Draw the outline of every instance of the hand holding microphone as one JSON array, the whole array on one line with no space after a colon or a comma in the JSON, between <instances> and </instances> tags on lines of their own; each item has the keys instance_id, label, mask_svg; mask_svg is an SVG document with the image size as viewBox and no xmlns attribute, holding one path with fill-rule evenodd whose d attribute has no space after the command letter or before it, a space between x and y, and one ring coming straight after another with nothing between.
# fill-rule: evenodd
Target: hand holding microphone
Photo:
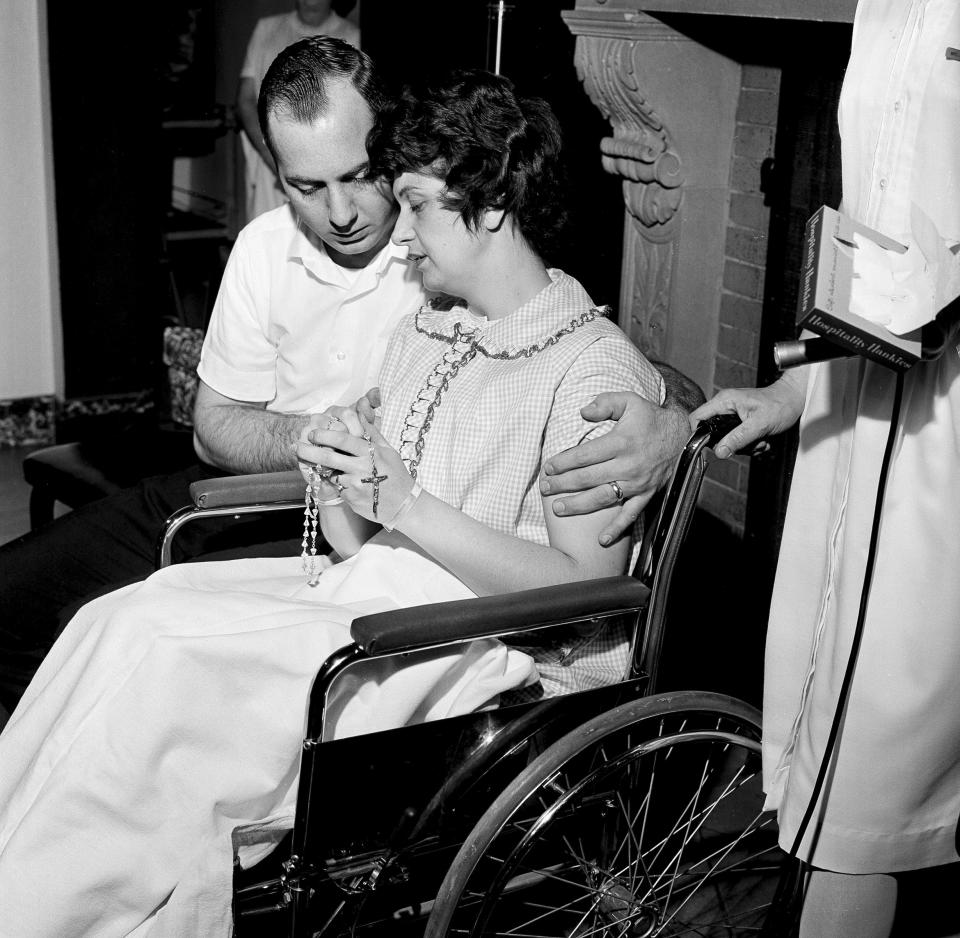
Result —
<instances>
[{"instance_id":1,"label":"hand holding microphone","mask_svg":"<svg viewBox=\"0 0 960 938\"><path fill-rule=\"evenodd\" d=\"M801 365L843 357L853 357L853 353L820 336L774 343L773 352L774 361L781 371Z\"/></svg>"},{"instance_id":2,"label":"hand holding microphone","mask_svg":"<svg viewBox=\"0 0 960 938\"><path fill-rule=\"evenodd\" d=\"M781 371L805 364L845 357L853 357L855 353L820 336L774 343L773 350L774 361ZM959 296L938 312L934 319L924 325L921 331L922 352L919 360L932 361L938 358L949 348L956 344L958 331L960 327L960 298Z\"/></svg>"}]
</instances>

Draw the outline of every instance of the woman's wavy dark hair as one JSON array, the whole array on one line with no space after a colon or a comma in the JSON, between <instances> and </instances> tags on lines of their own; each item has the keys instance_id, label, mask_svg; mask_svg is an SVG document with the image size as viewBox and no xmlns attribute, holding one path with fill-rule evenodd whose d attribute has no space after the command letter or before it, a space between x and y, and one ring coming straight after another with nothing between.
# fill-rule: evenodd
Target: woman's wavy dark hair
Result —
<instances>
[{"instance_id":1,"label":"woman's wavy dark hair","mask_svg":"<svg viewBox=\"0 0 960 938\"><path fill-rule=\"evenodd\" d=\"M560 158L561 130L548 104L539 98L519 98L510 80L481 70L456 71L445 82L406 89L397 101L380 115L370 139L371 166L375 173L392 179L406 171L426 173L445 181L444 205L458 212L469 230L476 231L484 210L497 209L509 214L528 243L544 260L552 253L566 219L565 176Z\"/></svg>"}]
</instances>

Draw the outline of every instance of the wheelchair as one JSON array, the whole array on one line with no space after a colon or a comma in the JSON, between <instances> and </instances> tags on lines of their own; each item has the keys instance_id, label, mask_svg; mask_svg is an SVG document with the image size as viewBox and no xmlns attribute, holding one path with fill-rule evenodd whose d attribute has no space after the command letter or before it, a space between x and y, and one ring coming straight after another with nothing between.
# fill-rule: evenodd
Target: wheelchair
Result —
<instances>
[{"instance_id":1,"label":"wheelchair","mask_svg":"<svg viewBox=\"0 0 960 938\"><path fill-rule=\"evenodd\" d=\"M294 828L268 858L248 869L234 869L234 913L237 938L336 936L512 936L516 938L612 936L729 936L757 934L767 920L783 860L774 816L762 810L759 711L740 699L708 691L657 692L657 681L673 571L696 506L710 448L736 421L721 416L702 423L686 445L645 540L636 575L404 609L355 619L352 640L319 667L307 709ZM372 659L405 655L485 637L521 644L558 641L600 626L627 627L632 637L627 670L620 683L534 701L503 699L496 709L344 739L326 739L323 720L335 681ZM157 549L160 563L169 563L169 542L180 527L201 517L304 506L299 472L266 476L269 493L261 493L256 476L195 483L194 504L172 517Z\"/></svg>"}]
</instances>

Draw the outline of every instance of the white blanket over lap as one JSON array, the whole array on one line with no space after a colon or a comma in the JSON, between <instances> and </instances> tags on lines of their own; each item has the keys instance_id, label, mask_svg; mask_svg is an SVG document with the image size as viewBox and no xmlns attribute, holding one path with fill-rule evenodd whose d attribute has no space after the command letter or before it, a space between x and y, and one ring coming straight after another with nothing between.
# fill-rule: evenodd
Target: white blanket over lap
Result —
<instances>
[{"instance_id":1,"label":"white blanket over lap","mask_svg":"<svg viewBox=\"0 0 960 938\"><path fill-rule=\"evenodd\" d=\"M182 565L95 601L80 610L50 654L4 732L0 782L0 882L10 877L31 885L13 897L0 895L0 934L14 938L73 935L229 935L233 829L265 821L265 829L289 824L295 799L306 702L316 670L329 653L350 642L349 623L355 616L392 608L473 596L456 578L417 551L400 535L379 535L353 559L326 570L317 588L308 587L297 558ZM385 659L376 673L348 679L347 694L336 692L334 736L343 736L469 712L492 702L500 692L535 680L535 667L528 657L489 640L413 659ZM371 581L381 595L369 598Z\"/></svg>"}]
</instances>

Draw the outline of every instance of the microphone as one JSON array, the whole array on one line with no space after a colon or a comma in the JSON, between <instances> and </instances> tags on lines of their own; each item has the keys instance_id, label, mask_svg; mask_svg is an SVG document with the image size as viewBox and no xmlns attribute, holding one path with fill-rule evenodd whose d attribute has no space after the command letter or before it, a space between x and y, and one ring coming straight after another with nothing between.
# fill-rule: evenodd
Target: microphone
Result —
<instances>
[{"instance_id":1,"label":"microphone","mask_svg":"<svg viewBox=\"0 0 960 938\"><path fill-rule=\"evenodd\" d=\"M773 351L774 360L779 369L783 370L805 364L839 358L853 357L854 354L822 337L815 337L804 339L778 342L774 344Z\"/></svg>"}]
</instances>

